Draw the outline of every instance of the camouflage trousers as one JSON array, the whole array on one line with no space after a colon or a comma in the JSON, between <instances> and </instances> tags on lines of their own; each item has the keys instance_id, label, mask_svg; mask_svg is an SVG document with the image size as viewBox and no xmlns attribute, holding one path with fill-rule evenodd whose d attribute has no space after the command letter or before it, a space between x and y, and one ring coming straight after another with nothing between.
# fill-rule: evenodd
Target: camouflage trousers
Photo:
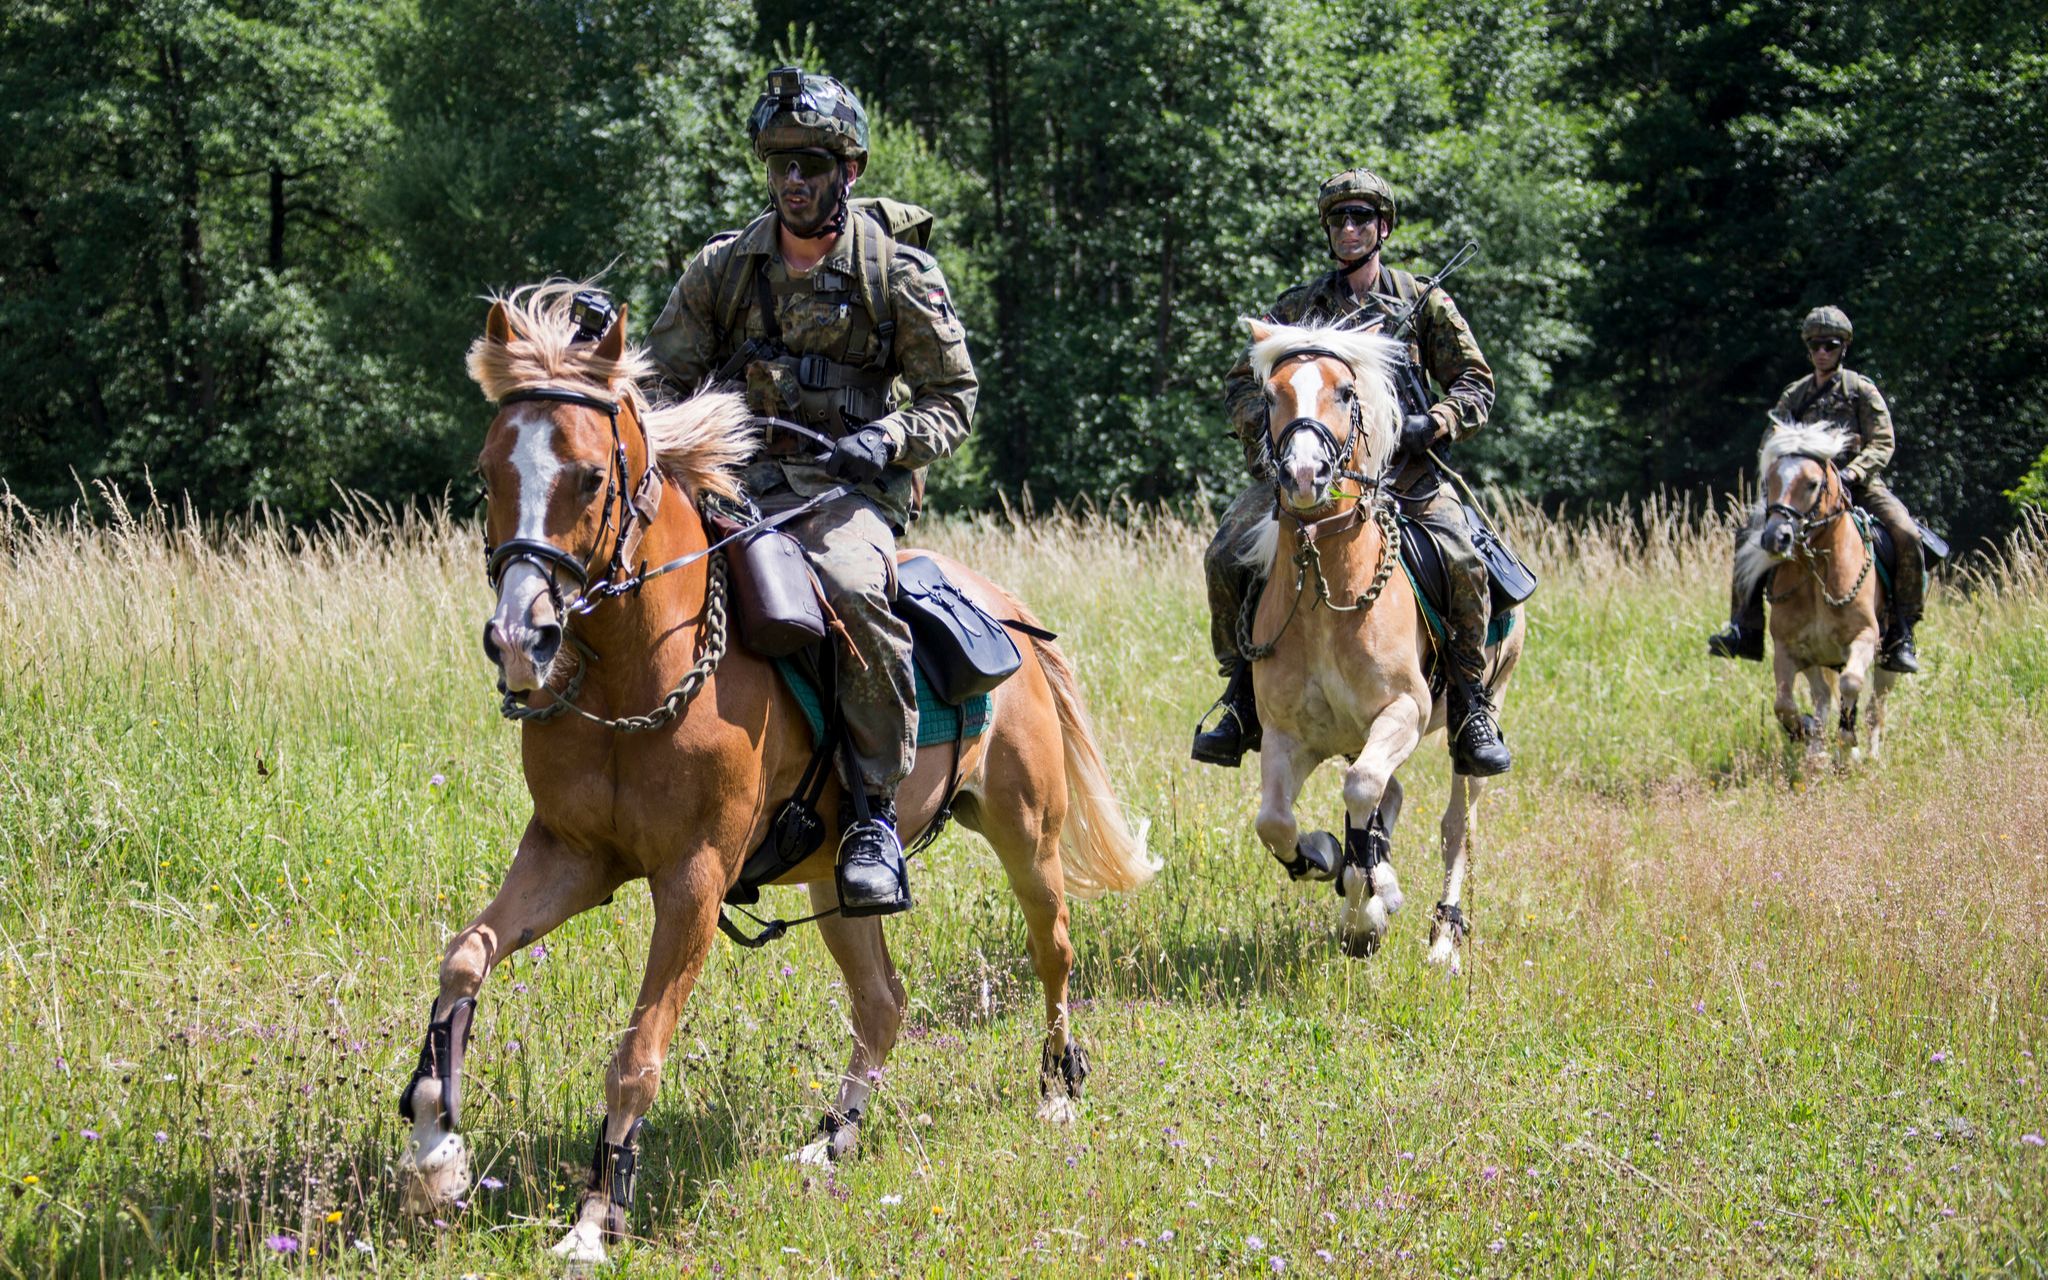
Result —
<instances>
[{"instance_id":1,"label":"camouflage trousers","mask_svg":"<svg viewBox=\"0 0 2048 1280\"><path fill-rule=\"evenodd\" d=\"M869 497L854 493L782 526L802 547L857 655L838 654L838 698L860 778L844 778L849 786L859 784L869 795L892 795L913 764L918 726L910 628L890 610L896 588L894 531L883 509ZM764 516L786 511L805 500L788 487L771 482L753 494Z\"/></svg>"},{"instance_id":2,"label":"camouflage trousers","mask_svg":"<svg viewBox=\"0 0 2048 1280\"><path fill-rule=\"evenodd\" d=\"M1897 567L1892 579L1890 608L1908 626L1917 624L1924 608L1925 572L1918 526L1903 503L1879 479L1871 478L1853 491L1854 501L1889 532L1896 551ZM1766 574L1745 596L1738 583L1731 588L1731 619L1748 632L1761 633L1765 627L1765 593L1770 577ZM1736 537L1736 553L1757 538L1765 519L1762 511L1755 511Z\"/></svg>"},{"instance_id":3,"label":"camouflage trousers","mask_svg":"<svg viewBox=\"0 0 2048 1280\"><path fill-rule=\"evenodd\" d=\"M1484 678L1485 639L1490 619L1490 584L1484 564L1473 547L1463 510L1449 486L1433 485L1428 495L1398 502L1400 513L1423 524L1436 534L1445 554L1450 593L1445 610L1452 660L1460 676L1472 682ZM1243 564L1240 553L1254 529L1273 512L1273 484L1261 481L1240 493L1226 510L1204 556L1211 620L1212 646L1221 674L1227 677L1242 663L1237 622L1247 600L1256 601L1266 582L1266 567Z\"/></svg>"}]
</instances>

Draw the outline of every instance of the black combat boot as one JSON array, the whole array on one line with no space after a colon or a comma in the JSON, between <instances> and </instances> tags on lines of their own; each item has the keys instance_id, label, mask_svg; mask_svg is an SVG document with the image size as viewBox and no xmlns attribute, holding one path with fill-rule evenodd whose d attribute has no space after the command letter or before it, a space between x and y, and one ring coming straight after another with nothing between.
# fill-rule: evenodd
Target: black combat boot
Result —
<instances>
[{"instance_id":1,"label":"black combat boot","mask_svg":"<svg viewBox=\"0 0 2048 1280\"><path fill-rule=\"evenodd\" d=\"M1511 755L1503 740L1491 699L1482 682L1454 680L1451 685L1447 727L1455 773L1474 777L1488 777L1506 772L1511 766Z\"/></svg>"},{"instance_id":2,"label":"black combat boot","mask_svg":"<svg viewBox=\"0 0 2048 1280\"><path fill-rule=\"evenodd\" d=\"M1195 761L1227 767L1239 767L1244 752L1260 750L1262 731L1254 696L1250 665L1241 661L1231 672L1224 693L1210 711L1222 711L1214 727L1197 731L1190 754Z\"/></svg>"},{"instance_id":3,"label":"black combat boot","mask_svg":"<svg viewBox=\"0 0 2048 1280\"><path fill-rule=\"evenodd\" d=\"M1913 674L1919 671L1913 636L1913 624L1903 623L1898 624L1892 634L1888 636L1880 661L1880 668L1896 673Z\"/></svg>"},{"instance_id":4,"label":"black combat boot","mask_svg":"<svg viewBox=\"0 0 2048 1280\"><path fill-rule=\"evenodd\" d=\"M1761 661L1764 655L1764 638L1761 631L1747 629L1738 623L1733 621L1708 638L1707 647L1710 656Z\"/></svg>"},{"instance_id":5,"label":"black combat boot","mask_svg":"<svg viewBox=\"0 0 2048 1280\"><path fill-rule=\"evenodd\" d=\"M896 812L891 796L874 796L866 798L866 816L856 817L844 827L838 851L836 882L842 916L851 917L888 915L908 909L912 904L908 887L906 860L896 827ZM841 810L844 815L852 812L850 805Z\"/></svg>"}]
</instances>

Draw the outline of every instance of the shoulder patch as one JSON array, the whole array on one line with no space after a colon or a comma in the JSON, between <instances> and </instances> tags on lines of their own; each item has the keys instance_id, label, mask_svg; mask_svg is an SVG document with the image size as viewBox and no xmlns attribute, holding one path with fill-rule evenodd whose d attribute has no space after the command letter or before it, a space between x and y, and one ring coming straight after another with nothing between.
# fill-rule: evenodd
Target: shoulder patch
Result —
<instances>
[{"instance_id":1,"label":"shoulder patch","mask_svg":"<svg viewBox=\"0 0 2048 1280\"><path fill-rule=\"evenodd\" d=\"M920 270L929 271L937 269L937 260L927 251L899 241L896 245L895 253L898 258L907 259Z\"/></svg>"}]
</instances>

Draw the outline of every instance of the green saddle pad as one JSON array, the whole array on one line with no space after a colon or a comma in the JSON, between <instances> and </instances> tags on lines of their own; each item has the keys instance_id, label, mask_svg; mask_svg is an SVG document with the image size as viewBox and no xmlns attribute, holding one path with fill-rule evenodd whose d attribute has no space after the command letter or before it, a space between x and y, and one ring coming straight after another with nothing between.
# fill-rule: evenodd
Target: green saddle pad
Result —
<instances>
[{"instance_id":1,"label":"green saddle pad","mask_svg":"<svg viewBox=\"0 0 2048 1280\"><path fill-rule=\"evenodd\" d=\"M1404 574L1408 580L1427 627L1439 646L1447 644L1447 632L1442 619L1430 602L1404 557L1400 563ZM1488 648L1499 644L1513 632L1519 613L1520 608L1504 613L1496 612L1490 617L1485 644Z\"/></svg>"},{"instance_id":2,"label":"green saddle pad","mask_svg":"<svg viewBox=\"0 0 2048 1280\"><path fill-rule=\"evenodd\" d=\"M916 675L919 747L949 743L959 739L976 737L986 732L992 719L992 700L989 694L976 694L959 707L941 701L930 686L922 669L913 663ZM824 732L824 714L818 689L797 665L787 659L777 659L774 664L802 710L815 742Z\"/></svg>"}]
</instances>

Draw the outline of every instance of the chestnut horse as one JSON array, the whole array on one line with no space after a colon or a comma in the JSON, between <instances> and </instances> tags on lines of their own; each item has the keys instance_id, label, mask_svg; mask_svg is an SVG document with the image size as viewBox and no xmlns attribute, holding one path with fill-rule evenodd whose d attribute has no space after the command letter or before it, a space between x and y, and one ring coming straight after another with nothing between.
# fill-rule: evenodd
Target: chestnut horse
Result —
<instances>
[{"instance_id":1,"label":"chestnut horse","mask_svg":"<svg viewBox=\"0 0 2048 1280\"><path fill-rule=\"evenodd\" d=\"M596 1262L627 1227L638 1129L654 1102L677 1018L719 929L721 902L813 754L810 729L774 667L725 638L724 564L710 555L699 500L738 497L737 472L759 443L742 399L715 391L657 408L638 385L653 369L643 351L626 345L624 308L598 341L579 341L570 313L575 284L552 282L498 299L467 359L471 375L498 406L480 452L496 602L484 643L510 696L528 696L521 751L533 811L499 892L447 945L422 1062L400 1105L413 1126L401 1163L404 1203L425 1214L467 1193L470 1170L459 1128L460 1062L479 988L495 964L636 878L649 881L655 918L642 985L603 1082L608 1113L572 1228L555 1251L575 1262ZM991 727L966 745L954 813L993 846L1021 908L1045 1002L1041 1117L1061 1122L1073 1118L1087 1065L1069 1027L1067 987L1074 957L1065 898L1142 887L1158 869L1113 797L1072 670L1053 644L1033 639L1019 671L994 691ZM848 985L855 1036L850 1061L804 1160L838 1159L853 1147L870 1090L896 1039L908 1002L877 919L826 915L817 924ZM898 796L906 837L930 825L956 766L951 745L922 752ZM1030 621L1024 607L1004 589L957 564L945 563L950 576L992 616ZM814 912L835 907L832 841L776 883L808 884ZM686 566L613 593L631 567L692 557ZM837 782L820 809L837 808Z\"/></svg>"},{"instance_id":2,"label":"chestnut horse","mask_svg":"<svg viewBox=\"0 0 2048 1280\"><path fill-rule=\"evenodd\" d=\"M1827 752L1827 723L1837 691L1841 702L1835 744L1837 764L1847 763L1857 745L1858 702L1867 682L1870 689L1868 758L1880 758L1886 696L1898 675L1880 668L1870 677L1879 642L1883 603L1870 536L1851 513L1852 505L1833 460L1852 450L1853 440L1842 430L1775 419L1759 454L1763 520L1755 538L1742 546L1737 557L1738 587L1746 593L1768 574L1776 717L1792 742L1805 744L1805 762L1814 764ZM1801 715L1795 698L1795 680L1805 674L1815 710L1810 717Z\"/></svg>"},{"instance_id":3,"label":"chestnut horse","mask_svg":"<svg viewBox=\"0 0 2048 1280\"><path fill-rule=\"evenodd\" d=\"M1404 798L1396 773L1424 736L1444 728L1447 707L1432 695L1428 670L1433 639L1399 556L1391 488L1400 415L1391 372L1406 358L1403 344L1373 332L1278 325L1248 320L1253 368L1266 387L1269 454L1275 463L1278 514L1252 531L1242 557L1268 570L1268 584L1255 614L1253 635L1270 638L1252 646L1254 688L1264 732L1258 836L1294 878L1334 882L1343 899L1338 927L1347 952L1359 957L1375 950L1404 899L1388 854ZM1469 854L1468 820L1482 780L1455 773L1440 826L1445 881L1430 931L1429 961L1458 973L1465 926L1461 904ZM1331 757L1344 757L1345 848L1324 831L1302 835L1293 809L1303 786L1318 764ZM1517 625L1491 653L1487 684L1499 701L1520 655L1525 629ZM1291 564L1297 570L1292 592L1281 577Z\"/></svg>"}]
</instances>

